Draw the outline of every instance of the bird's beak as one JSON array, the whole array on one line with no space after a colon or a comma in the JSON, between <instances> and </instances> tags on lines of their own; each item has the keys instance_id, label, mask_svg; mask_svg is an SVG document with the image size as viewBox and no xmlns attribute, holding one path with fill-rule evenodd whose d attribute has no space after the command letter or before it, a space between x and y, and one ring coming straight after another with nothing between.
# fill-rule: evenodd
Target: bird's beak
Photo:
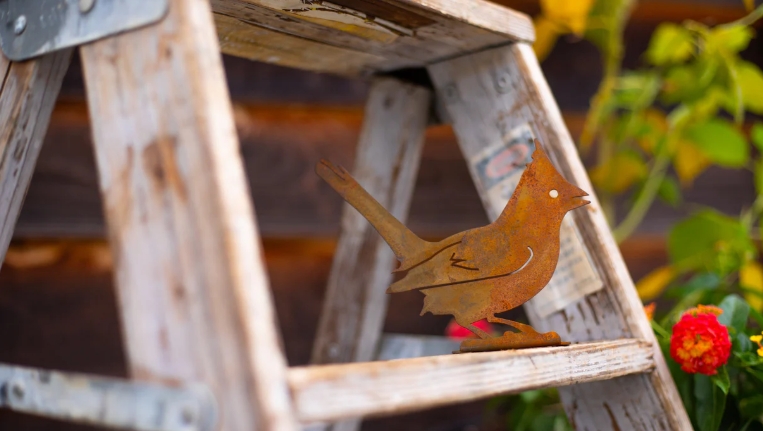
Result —
<instances>
[{"instance_id":1,"label":"bird's beak","mask_svg":"<svg viewBox=\"0 0 763 431\"><path fill-rule=\"evenodd\" d=\"M584 206L590 204L590 201L582 198L588 196L588 193L572 185L573 192L570 199L571 209L573 209Z\"/></svg>"}]
</instances>

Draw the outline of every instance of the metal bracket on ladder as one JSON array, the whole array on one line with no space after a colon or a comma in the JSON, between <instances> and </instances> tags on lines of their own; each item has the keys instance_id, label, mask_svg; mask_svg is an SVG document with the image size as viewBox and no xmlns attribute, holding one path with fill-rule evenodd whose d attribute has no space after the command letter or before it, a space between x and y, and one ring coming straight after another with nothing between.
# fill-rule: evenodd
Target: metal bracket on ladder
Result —
<instances>
[{"instance_id":1,"label":"metal bracket on ladder","mask_svg":"<svg viewBox=\"0 0 763 431\"><path fill-rule=\"evenodd\" d=\"M0 0L0 46L4 54L13 61L25 60L58 50L79 45L157 22L165 16L168 10L168 0L59 0L49 1L27 0Z\"/></svg>"},{"instance_id":2,"label":"metal bracket on ladder","mask_svg":"<svg viewBox=\"0 0 763 431\"><path fill-rule=\"evenodd\" d=\"M26 413L58 419L116 428L126 428L141 431L212 431L217 419L217 409L214 397L209 389L202 385L175 387L79 374L12 366L0 364L0 407Z\"/></svg>"}]
</instances>

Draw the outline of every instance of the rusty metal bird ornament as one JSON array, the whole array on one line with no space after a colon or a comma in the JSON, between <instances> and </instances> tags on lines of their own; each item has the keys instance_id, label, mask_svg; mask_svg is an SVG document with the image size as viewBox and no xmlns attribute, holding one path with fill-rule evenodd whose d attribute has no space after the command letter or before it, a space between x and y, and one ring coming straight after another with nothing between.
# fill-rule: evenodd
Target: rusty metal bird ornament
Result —
<instances>
[{"instance_id":1,"label":"rusty metal bird ornament","mask_svg":"<svg viewBox=\"0 0 763 431\"><path fill-rule=\"evenodd\" d=\"M458 324L470 330L480 338L463 340L460 352L497 350L559 345L565 345L556 332L540 333L528 325L497 317L496 314L516 308L532 298L550 281L559 260L561 224L566 212L590 203L582 198L589 195L565 180L552 164L536 139L535 150L512 196L498 218L492 224L458 233L438 242L425 241L414 234L363 189L347 171L322 159L316 166L316 172L367 219L390 246L400 263L394 272L402 276L388 288L387 294L419 290L426 296L421 314L452 315ZM493 337L473 324L483 319L512 327L518 332L509 331L498 337Z\"/></svg>"}]
</instances>

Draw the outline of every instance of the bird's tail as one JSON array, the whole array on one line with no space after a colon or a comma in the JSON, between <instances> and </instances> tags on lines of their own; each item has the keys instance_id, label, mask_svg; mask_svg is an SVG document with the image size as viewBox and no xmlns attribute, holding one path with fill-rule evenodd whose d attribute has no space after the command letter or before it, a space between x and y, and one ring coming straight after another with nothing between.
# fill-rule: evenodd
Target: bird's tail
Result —
<instances>
[{"instance_id":1,"label":"bird's tail","mask_svg":"<svg viewBox=\"0 0 763 431\"><path fill-rule=\"evenodd\" d=\"M316 166L316 173L322 178L350 204L360 212L379 233L389 245L399 260L404 266L406 259L421 254L429 243L418 237L390 213L359 184L344 168L335 166L327 160L321 160Z\"/></svg>"}]
</instances>

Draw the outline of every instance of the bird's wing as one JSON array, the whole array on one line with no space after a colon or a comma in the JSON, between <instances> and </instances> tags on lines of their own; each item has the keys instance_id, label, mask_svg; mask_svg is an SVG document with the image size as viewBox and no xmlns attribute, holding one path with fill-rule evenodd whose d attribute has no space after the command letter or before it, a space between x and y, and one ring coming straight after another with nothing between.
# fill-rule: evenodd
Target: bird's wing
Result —
<instances>
[{"instance_id":1,"label":"bird's wing","mask_svg":"<svg viewBox=\"0 0 763 431\"><path fill-rule=\"evenodd\" d=\"M428 260L409 270L404 277L391 285L388 289L387 293L394 293L477 281L509 275L522 269L532 258L532 252L529 248L507 253L506 259L498 259L506 264L498 266L494 265L495 257L490 258L484 254L477 256L472 256L471 249L462 247L463 243L458 246L443 250Z\"/></svg>"}]
</instances>

